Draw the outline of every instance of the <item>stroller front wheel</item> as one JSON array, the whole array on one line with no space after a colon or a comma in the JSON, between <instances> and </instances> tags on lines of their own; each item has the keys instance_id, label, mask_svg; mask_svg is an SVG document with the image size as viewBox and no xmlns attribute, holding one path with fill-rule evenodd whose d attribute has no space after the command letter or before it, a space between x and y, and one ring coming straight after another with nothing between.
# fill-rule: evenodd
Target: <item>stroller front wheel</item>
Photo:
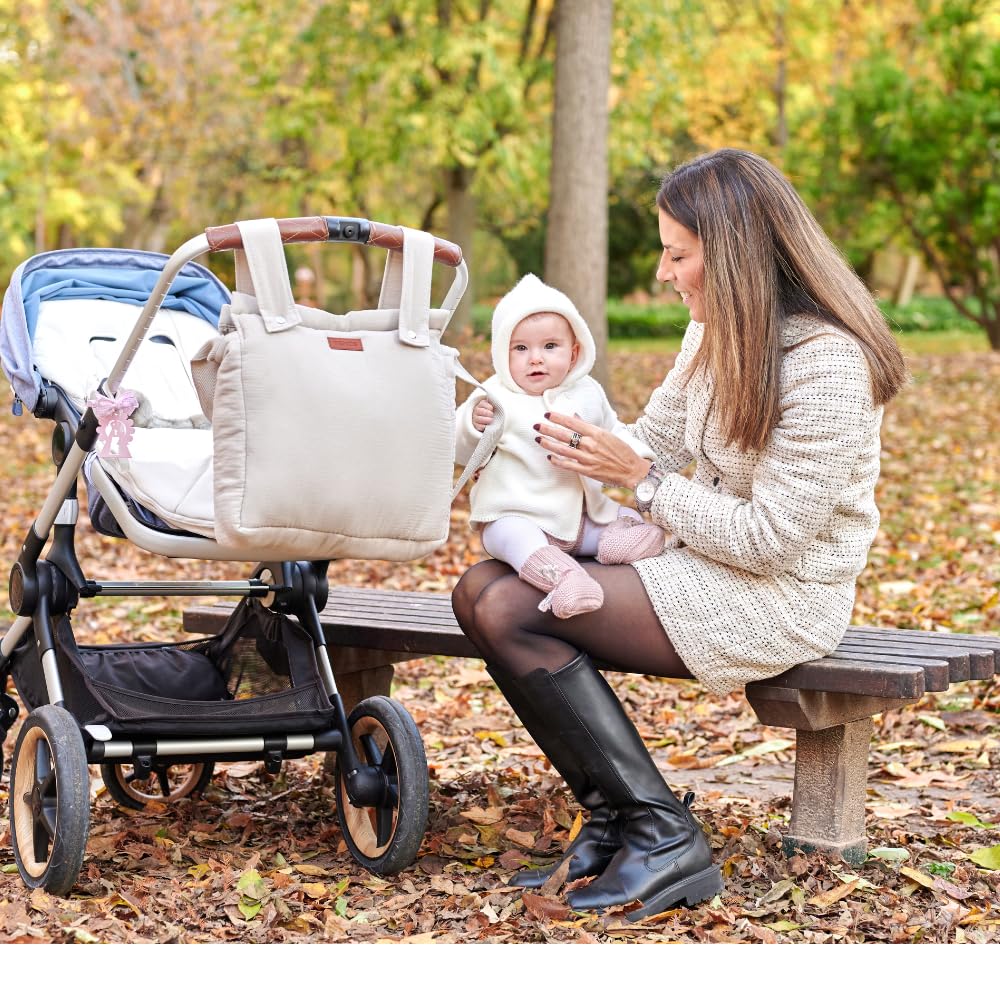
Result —
<instances>
[{"instance_id":1,"label":"stroller front wheel","mask_svg":"<svg viewBox=\"0 0 1000 1000\"><path fill-rule=\"evenodd\" d=\"M336 779L336 800L338 819L350 853L365 868L377 874L387 874L399 871L411 864L415 858L427 826L429 786L426 758L419 731L406 709L389 698L376 696L361 701L351 713L348 721L351 737L362 765L374 769L384 786L382 801L375 805L353 805L349 798L345 779L338 756Z\"/></svg>"},{"instance_id":2,"label":"stroller front wheel","mask_svg":"<svg viewBox=\"0 0 1000 1000\"><path fill-rule=\"evenodd\" d=\"M89 774L84 745L77 722L69 712L58 706L44 705L32 712L25 721L18 736L11 762L10 793L10 831L15 860L22 879L29 888L41 888L53 895L67 895L78 877L84 858L89 828Z\"/></svg>"},{"instance_id":3,"label":"stroller front wheel","mask_svg":"<svg viewBox=\"0 0 1000 1000\"><path fill-rule=\"evenodd\" d=\"M195 762L190 764L178 764L155 767L146 779L139 778L134 769L127 763L101 764L101 775L108 792L117 803L129 809L144 810L149 802L165 803L200 794L210 782L214 771L214 763Z\"/></svg>"}]
</instances>

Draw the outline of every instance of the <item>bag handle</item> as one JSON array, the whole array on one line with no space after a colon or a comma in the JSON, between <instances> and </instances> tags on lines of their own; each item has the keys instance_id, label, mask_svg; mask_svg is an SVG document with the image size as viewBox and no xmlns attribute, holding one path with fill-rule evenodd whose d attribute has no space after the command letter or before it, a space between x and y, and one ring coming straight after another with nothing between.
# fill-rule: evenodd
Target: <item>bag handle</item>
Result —
<instances>
[{"instance_id":1,"label":"bag handle","mask_svg":"<svg viewBox=\"0 0 1000 1000\"><path fill-rule=\"evenodd\" d=\"M430 308L432 275L434 259L434 237L425 232L403 227L403 249L401 254L390 251L387 260L387 274L390 267L389 261L393 259L392 270L393 289L399 284L399 321L398 334L401 342L413 347L427 347L430 343Z\"/></svg>"},{"instance_id":2,"label":"bag handle","mask_svg":"<svg viewBox=\"0 0 1000 1000\"><path fill-rule=\"evenodd\" d=\"M387 256L378 303L378 309L399 309L399 337L401 342L413 346L426 346L430 343L429 320L432 271L433 267L435 238L427 233L402 227L403 239L403 250L390 249Z\"/></svg>"},{"instance_id":3,"label":"bag handle","mask_svg":"<svg viewBox=\"0 0 1000 1000\"><path fill-rule=\"evenodd\" d=\"M254 296L267 333L282 332L298 325L302 319L293 297L279 228L276 220L272 218L236 222L244 248L235 250L236 274L236 290Z\"/></svg>"},{"instance_id":4,"label":"bag handle","mask_svg":"<svg viewBox=\"0 0 1000 1000\"><path fill-rule=\"evenodd\" d=\"M487 391L483 385L470 374L456 357L456 374L464 381L482 390L494 408L494 418L484 431L465 468L461 474L453 491L451 499L453 502L471 477L489 460L497 446L505 424L505 412L501 403Z\"/></svg>"}]
</instances>

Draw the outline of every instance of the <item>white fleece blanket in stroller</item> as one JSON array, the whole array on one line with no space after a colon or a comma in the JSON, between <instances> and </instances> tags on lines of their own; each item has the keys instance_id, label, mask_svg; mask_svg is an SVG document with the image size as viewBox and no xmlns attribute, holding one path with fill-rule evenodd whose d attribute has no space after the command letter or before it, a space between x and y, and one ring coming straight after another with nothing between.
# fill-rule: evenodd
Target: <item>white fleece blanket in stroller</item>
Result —
<instances>
[{"instance_id":1,"label":"white fleece blanket in stroller","mask_svg":"<svg viewBox=\"0 0 1000 1000\"><path fill-rule=\"evenodd\" d=\"M139 251L58 251L31 259L32 270L16 272L4 302L0 353L17 397L32 409L36 405L41 378L56 385L81 413L117 360L141 312L142 304L166 257ZM123 493L172 529L213 537L212 433L191 380L189 359L201 345L217 334L218 311L229 298L227 290L205 268L189 264L194 303L184 300L187 289L160 309L129 368L122 388L133 391L140 403L132 418L135 430L128 444L129 458L89 456L86 477L91 462L99 462Z\"/></svg>"}]
</instances>

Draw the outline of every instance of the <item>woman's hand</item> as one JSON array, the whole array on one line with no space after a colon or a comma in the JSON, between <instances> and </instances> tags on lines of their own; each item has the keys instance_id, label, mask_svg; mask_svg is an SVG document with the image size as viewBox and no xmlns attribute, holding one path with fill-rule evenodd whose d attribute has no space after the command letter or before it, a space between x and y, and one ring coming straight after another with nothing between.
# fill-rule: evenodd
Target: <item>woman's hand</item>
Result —
<instances>
[{"instance_id":1,"label":"woman's hand","mask_svg":"<svg viewBox=\"0 0 1000 1000\"><path fill-rule=\"evenodd\" d=\"M494 419L494 408L488 399L481 399L473 409L472 418L473 427L482 434L485 430Z\"/></svg>"},{"instance_id":2,"label":"woman's hand","mask_svg":"<svg viewBox=\"0 0 1000 1000\"><path fill-rule=\"evenodd\" d=\"M534 426L539 433L538 443L550 453L549 459L555 466L596 480L605 484L623 486L631 489L647 475L651 462L641 457L626 443L610 432L576 417L553 412L546 415L545 421Z\"/></svg>"}]
</instances>

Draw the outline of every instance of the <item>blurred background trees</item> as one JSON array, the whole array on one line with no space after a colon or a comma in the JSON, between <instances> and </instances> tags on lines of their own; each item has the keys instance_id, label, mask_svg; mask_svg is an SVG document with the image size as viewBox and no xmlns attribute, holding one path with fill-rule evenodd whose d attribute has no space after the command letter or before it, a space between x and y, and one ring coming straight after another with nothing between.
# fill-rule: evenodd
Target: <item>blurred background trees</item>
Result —
<instances>
[{"instance_id":1,"label":"blurred background trees","mask_svg":"<svg viewBox=\"0 0 1000 1000\"><path fill-rule=\"evenodd\" d=\"M39 250L76 245L122 245L169 251L203 228L241 217L344 214L431 229L462 244L473 272L473 301L488 304L523 271L553 272L546 246L553 158L557 0L289 0L281 4L245 0L0 0L0 287L21 260ZM887 300L917 291L946 297L1000 349L1000 11L988 0L758 0L614 0L607 47L610 64L605 106L592 97L595 118L608 112L607 168L597 148L578 168L607 174L607 293L636 307L658 292L651 277L657 253L654 195L662 172L703 150L728 144L756 150L785 170L862 276ZM298 247L290 250L293 267L311 269L313 296L329 308L364 306L377 294L381 262L361 249ZM588 228L562 249L568 260L599 237ZM230 261L211 260L224 274Z\"/></svg>"}]
</instances>

